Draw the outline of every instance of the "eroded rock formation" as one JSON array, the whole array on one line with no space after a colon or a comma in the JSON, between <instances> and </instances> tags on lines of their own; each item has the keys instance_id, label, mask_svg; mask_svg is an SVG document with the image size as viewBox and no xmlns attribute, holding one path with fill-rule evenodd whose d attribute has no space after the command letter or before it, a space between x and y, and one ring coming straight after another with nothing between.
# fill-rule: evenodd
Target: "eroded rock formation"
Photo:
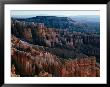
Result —
<instances>
[{"instance_id":1,"label":"eroded rock formation","mask_svg":"<svg viewBox=\"0 0 110 87\"><path fill-rule=\"evenodd\" d=\"M43 47L37 46L35 46L26 42L21 40L13 35L12 34L11 41L12 45L11 46L11 56L13 63L12 61L13 65L15 62L16 68L17 66L16 74L19 74L21 76L33 76L46 77L50 76L63 77L96 77L100 76L100 68L98 64L96 62L96 58L94 57L81 58L71 59L66 59L60 58L55 55L45 51L41 49L39 49ZM15 69L12 69L13 74L15 74Z\"/></svg>"}]
</instances>

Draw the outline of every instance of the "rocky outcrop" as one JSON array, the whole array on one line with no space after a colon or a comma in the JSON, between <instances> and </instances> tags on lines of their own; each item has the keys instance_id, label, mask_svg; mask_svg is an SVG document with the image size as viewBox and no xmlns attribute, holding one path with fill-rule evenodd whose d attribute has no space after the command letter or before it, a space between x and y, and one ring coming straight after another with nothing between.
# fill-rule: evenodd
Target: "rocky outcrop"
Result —
<instances>
[{"instance_id":1,"label":"rocky outcrop","mask_svg":"<svg viewBox=\"0 0 110 87\"><path fill-rule=\"evenodd\" d=\"M30 76L47 77L51 77L49 76L56 77L96 77L100 76L100 67L96 62L96 58L94 57L81 58L71 59L67 59L59 58L59 57L55 55L45 51L41 49L43 47L37 46L33 46L33 45L21 40L13 35L12 34L11 41L12 45L11 46L11 52L12 64L15 64L17 68L16 73L13 68L12 72L13 72L20 75L21 76Z\"/></svg>"},{"instance_id":2,"label":"rocky outcrop","mask_svg":"<svg viewBox=\"0 0 110 87\"><path fill-rule=\"evenodd\" d=\"M100 54L100 36L98 34L92 33L88 33L74 32L70 32L69 29L63 29L49 28L43 23L30 22L25 20L24 22L24 20L16 19L12 19L11 25L12 33L12 34L21 39L29 43L41 46L43 46L51 48L57 48L61 49L63 48L69 50L67 51L71 50L76 52L74 53L81 53L88 56L96 56L98 60L99 63L100 61L99 62ZM71 55L74 56L73 57L77 55L75 54ZM59 55L57 56L64 57L60 55ZM68 59L68 57L71 57L66 55ZM68 54L70 55L72 54ZM54 52L55 54L55 51Z\"/></svg>"},{"instance_id":3,"label":"rocky outcrop","mask_svg":"<svg viewBox=\"0 0 110 87\"><path fill-rule=\"evenodd\" d=\"M18 35L29 41L33 40L32 39L34 40L36 38L45 39L51 41L49 42L57 43L61 41L63 45L64 43L67 44L71 44L71 46L74 42L74 45L83 44L89 44L98 45L100 43L100 39L99 35L94 34L90 34L82 33L74 32L72 33L67 30L63 30L51 28L45 28L47 27L43 24L45 23L40 23L28 22L13 20L12 21L12 35L13 33L16 37ZM34 38L31 37L36 37Z\"/></svg>"},{"instance_id":4,"label":"rocky outcrop","mask_svg":"<svg viewBox=\"0 0 110 87\"><path fill-rule=\"evenodd\" d=\"M47 77L93 77L99 77L100 75L100 64L96 62L98 61L99 63L100 57L100 37L97 33L87 32L83 32L83 25L82 23L80 27L78 22L77 26L76 26L74 21L66 17L49 17L44 17L40 16L42 17L36 17L24 19L20 19L12 18L11 21L11 48L12 70L11 72L12 76L18 76L16 75L23 77L28 76ZM78 32L72 31L79 28ZM89 26L88 23L87 26ZM88 31L88 29L85 30ZM38 20L41 19L43 20Z\"/></svg>"}]
</instances>

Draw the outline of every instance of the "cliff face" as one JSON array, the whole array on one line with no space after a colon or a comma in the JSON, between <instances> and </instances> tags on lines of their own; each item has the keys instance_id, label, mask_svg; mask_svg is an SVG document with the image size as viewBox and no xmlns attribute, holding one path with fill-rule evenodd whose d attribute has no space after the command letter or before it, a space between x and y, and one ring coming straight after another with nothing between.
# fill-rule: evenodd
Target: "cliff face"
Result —
<instances>
[{"instance_id":1,"label":"cliff face","mask_svg":"<svg viewBox=\"0 0 110 87\"><path fill-rule=\"evenodd\" d=\"M17 68L15 72L12 72L18 74L21 76L49 76L66 77L73 77L71 76L78 77L85 77L83 76L90 77L94 76L92 77L100 76L100 66L99 68L96 62L96 58L94 57L83 58L69 59L58 58L58 57L52 54L41 49L43 47L37 46L33 46L35 45L30 44L19 39L12 35L12 39L11 40L12 44L11 51L12 62Z\"/></svg>"},{"instance_id":2,"label":"cliff face","mask_svg":"<svg viewBox=\"0 0 110 87\"><path fill-rule=\"evenodd\" d=\"M68 21L72 23L76 22L72 20L67 18L68 17L60 18L60 20L56 17L34 17L36 18L24 19L11 19L11 48L12 68L11 72L12 76L36 76L40 77L41 76L52 77L50 76L57 77L96 77L100 76L100 67L97 61L100 62L100 37L97 33L81 32L74 32L69 29L70 28L64 29L59 29L66 25L68 26ZM60 25L59 24L58 26L59 22L61 22ZM83 25L79 26L82 27ZM54 27L57 26L58 28ZM47 21L44 20L49 20ZM38 23L35 22L37 21ZM45 23L50 23L48 24ZM71 25L72 26L75 24ZM55 26L53 27L50 26ZM60 28L58 27L61 26Z\"/></svg>"},{"instance_id":3,"label":"cliff face","mask_svg":"<svg viewBox=\"0 0 110 87\"><path fill-rule=\"evenodd\" d=\"M18 37L23 40L32 44L43 46L44 46L52 48L61 48L66 49L73 50L77 49L77 51L75 51L74 50L75 54L80 53L90 56L94 56L93 55L97 57L99 63L100 53L100 36L96 34L92 33L83 33L73 32L69 32L68 29L60 30L62 29L50 28L46 28L48 27L44 25L44 23L25 22L25 21L12 20L12 34ZM63 57L72 57L70 56L65 55L67 53L63 54L64 56L62 56L58 55L58 56ZM71 56L75 57L79 57L75 55L74 55ZM53 53L55 54L55 50ZM72 53L73 54L74 54L73 52Z\"/></svg>"}]
</instances>

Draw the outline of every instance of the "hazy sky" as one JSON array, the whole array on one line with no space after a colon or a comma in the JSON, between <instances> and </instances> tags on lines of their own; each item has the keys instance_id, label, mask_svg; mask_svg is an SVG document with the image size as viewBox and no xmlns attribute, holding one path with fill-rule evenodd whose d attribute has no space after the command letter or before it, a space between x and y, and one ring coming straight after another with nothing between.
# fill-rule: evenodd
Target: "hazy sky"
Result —
<instances>
[{"instance_id":1,"label":"hazy sky","mask_svg":"<svg viewBox=\"0 0 110 87\"><path fill-rule=\"evenodd\" d=\"M15 11L11 11L11 16L13 17L14 15L14 17L18 16L16 17L21 16L25 16L29 17L36 16L70 16L83 15L100 15L100 11L88 11L90 10L86 11L81 11L83 10L79 11L34 11L30 10L32 11L28 11L24 10L26 11L21 10L17 10Z\"/></svg>"}]
</instances>

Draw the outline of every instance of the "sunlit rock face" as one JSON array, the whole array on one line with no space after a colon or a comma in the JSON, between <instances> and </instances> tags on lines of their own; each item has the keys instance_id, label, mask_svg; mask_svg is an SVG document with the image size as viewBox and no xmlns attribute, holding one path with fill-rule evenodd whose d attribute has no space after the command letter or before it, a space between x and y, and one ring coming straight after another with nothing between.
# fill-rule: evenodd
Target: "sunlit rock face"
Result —
<instances>
[{"instance_id":1,"label":"sunlit rock face","mask_svg":"<svg viewBox=\"0 0 110 87\"><path fill-rule=\"evenodd\" d=\"M67 29L62 30L62 29L51 28L47 28L44 23L40 23L28 22L15 20L13 21L12 19L11 25L12 30L12 34L30 43L43 46L52 47L58 47L71 49L78 48L80 47L81 51L82 51L86 54L91 56L92 55L96 55L94 56L100 57L100 36L95 34L91 34L85 33L76 32L70 33L72 32L67 31Z\"/></svg>"},{"instance_id":2,"label":"sunlit rock face","mask_svg":"<svg viewBox=\"0 0 110 87\"><path fill-rule=\"evenodd\" d=\"M100 61L100 36L96 34L85 33L77 32L71 32L67 30L69 29L64 29L49 27L50 25L48 24L49 26L46 26L46 23L40 22L42 23L36 22L15 20L17 19L13 20L11 20L11 50L12 68L11 72L12 76L18 76L25 77L29 76L38 77L99 77L100 75L100 65L97 61L98 57ZM67 22L63 21L63 22L62 28L64 28L65 27ZM55 26L57 26L57 24L52 24ZM64 19L67 20L68 19L62 18L64 21Z\"/></svg>"},{"instance_id":3,"label":"sunlit rock face","mask_svg":"<svg viewBox=\"0 0 110 87\"><path fill-rule=\"evenodd\" d=\"M94 76L92 77L100 76L100 66L99 68L96 62L96 58L94 57L83 58L69 59L63 60L65 59L60 58L60 59L56 56L50 53L39 49L40 48L39 46L35 48L30 44L21 40L20 40L14 36L12 36L12 44L14 44L14 48L12 45L11 49L12 55L11 54L12 60L13 60L19 65L19 69L16 72L17 73L18 73L22 76L32 76L36 75L42 77L50 77L54 76L61 77L90 77ZM14 72L12 68L12 76L14 76L13 73L13 71L15 75L15 71ZM16 42L19 40L19 41L17 44ZM17 65L16 67L18 67ZM29 50L31 51L28 51Z\"/></svg>"}]
</instances>

